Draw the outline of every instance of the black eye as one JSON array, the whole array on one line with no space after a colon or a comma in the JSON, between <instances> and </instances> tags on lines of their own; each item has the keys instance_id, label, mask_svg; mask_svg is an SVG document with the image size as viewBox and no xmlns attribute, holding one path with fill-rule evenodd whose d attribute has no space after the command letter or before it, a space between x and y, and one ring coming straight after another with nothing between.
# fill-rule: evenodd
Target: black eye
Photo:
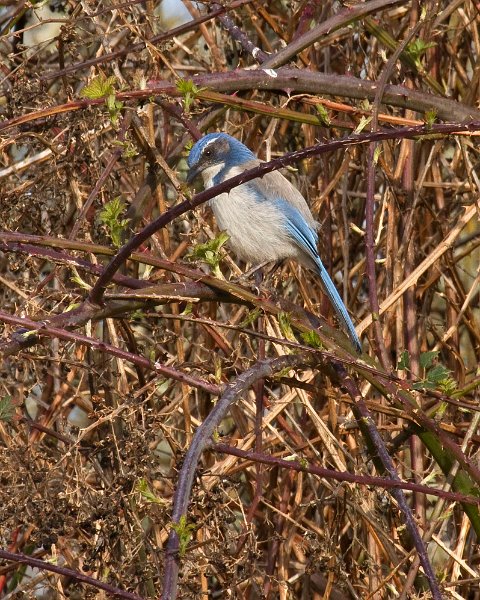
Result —
<instances>
[{"instance_id":1,"label":"black eye","mask_svg":"<svg viewBox=\"0 0 480 600\"><path fill-rule=\"evenodd\" d=\"M207 148L204 152L204 156L211 156L212 154L212 150L208 149Z\"/></svg>"}]
</instances>

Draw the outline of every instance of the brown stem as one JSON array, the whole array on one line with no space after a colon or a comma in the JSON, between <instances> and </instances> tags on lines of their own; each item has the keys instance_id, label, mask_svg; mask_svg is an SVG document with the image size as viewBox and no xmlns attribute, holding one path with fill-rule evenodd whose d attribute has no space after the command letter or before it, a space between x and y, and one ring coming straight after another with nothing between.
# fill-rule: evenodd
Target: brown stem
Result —
<instances>
[{"instance_id":1,"label":"brown stem","mask_svg":"<svg viewBox=\"0 0 480 600\"><path fill-rule=\"evenodd\" d=\"M0 549L0 558L18 563L25 564L38 569L52 572L72 579L77 581L91 585L108 593L108 594L129 600L143 600L142 596L122 590L114 586L100 581L81 572L64 567L61 567L45 561L23 554L10 552Z\"/></svg>"}]
</instances>

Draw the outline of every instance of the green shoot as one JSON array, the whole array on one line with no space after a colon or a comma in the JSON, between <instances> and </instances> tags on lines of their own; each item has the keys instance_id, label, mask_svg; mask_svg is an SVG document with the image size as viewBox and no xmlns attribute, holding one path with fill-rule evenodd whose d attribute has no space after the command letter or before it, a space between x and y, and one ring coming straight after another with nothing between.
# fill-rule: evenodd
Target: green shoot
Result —
<instances>
[{"instance_id":1,"label":"green shoot","mask_svg":"<svg viewBox=\"0 0 480 600\"><path fill-rule=\"evenodd\" d=\"M248 312L247 315L242 321L239 325L240 328L245 328L255 323L262 313L262 312L258 307Z\"/></svg>"},{"instance_id":2,"label":"green shoot","mask_svg":"<svg viewBox=\"0 0 480 600\"><path fill-rule=\"evenodd\" d=\"M311 330L300 334L305 344L311 347L316 348L323 348L323 344L319 335L315 330Z\"/></svg>"},{"instance_id":3,"label":"green shoot","mask_svg":"<svg viewBox=\"0 0 480 600\"><path fill-rule=\"evenodd\" d=\"M142 496L142 498L148 502L163 505L167 504L167 502L155 495L155 494L150 488L146 479L142 478L137 482L135 490Z\"/></svg>"},{"instance_id":4,"label":"green shoot","mask_svg":"<svg viewBox=\"0 0 480 600\"><path fill-rule=\"evenodd\" d=\"M370 117L362 116L357 126L353 132L355 134L360 134L371 121L373 117Z\"/></svg>"},{"instance_id":5,"label":"green shoot","mask_svg":"<svg viewBox=\"0 0 480 600\"><path fill-rule=\"evenodd\" d=\"M326 108L321 104L316 104L315 106L319 120L322 125L330 126L331 124L331 120L328 112Z\"/></svg>"},{"instance_id":6,"label":"green shoot","mask_svg":"<svg viewBox=\"0 0 480 600\"><path fill-rule=\"evenodd\" d=\"M411 43L407 47L406 52L411 58L414 62L417 68L421 68L420 60L423 54L429 49L438 45L434 42L425 42L421 39L418 39Z\"/></svg>"},{"instance_id":7,"label":"green shoot","mask_svg":"<svg viewBox=\"0 0 480 600\"><path fill-rule=\"evenodd\" d=\"M125 204L118 198L116 198L105 205L99 216L100 220L104 225L110 238L115 247L119 248L122 244L122 234L128 225L129 219L122 219L120 218L125 208Z\"/></svg>"},{"instance_id":8,"label":"green shoot","mask_svg":"<svg viewBox=\"0 0 480 600\"><path fill-rule=\"evenodd\" d=\"M115 76L105 77L103 74L96 77L80 91L80 96L90 99L100 99L115 94L115 86L116 80Z\"/></svg>"},{"instance_id":9,"label":"green shoot","mask_svg":"<svg viewBox=\"0 0 480 600\"><path fill-rule=\"evenodd\" d=\"M191 260L199 260L207 264L211 267L213 275L218 278L223 279L223 276L220 270L219 265L222 258L221 249L229 239L228 233L222 231L218 236L206 243L196 245L191 251L187 258Z\"/></svg>"},{"instance_id":10,"label":"green shoot","mask_svg":"<svg viewBox=\"0 0 480 600\"><path fill-rule=\"evenodd\" d=\"M437 119L437 113L436 109L431 109L426 112L424 122L425 120L425 125L430 129Z\"/></svg>"},{"instance_id":11,"label":"green shoot","mask_svg":"<svg viewBox=\"0 0 480 600\"><path fill-rule=\"evenodd\" d=\"M296 341L291 324L290 317L287 313L281 311L278 315L278 321L282 332L286 339L292 341Z\"/></svg>"},{"instance_id":12,"label":"green shoot","mask_svg":"<svg viewBox=\"0 0 480 600\"><path fill-rule=\"evenodd\" d=\"M189 543L192 537L192 534L195 529L195 525L191 524L187 524L187 519L186 515L182 515L178 523L172 523L172 527L177 534L179 538L179 556L182 557L184 556Z\"/></svg>"},{"instance_id":13,"label":"green shoot","mask_svg":"<svg viewBox=\"0 0 480 600\"><path fill-rule=\"evenodd\" d=\"M206 88L197 87L192 80L179 79L176 84L178 91L182 94L183 98L184 111L187 115L190 110L192 104L198 94Z\"/></svg>"},{"instance_id":14,"label":"green shoot","mask_svg":"<svg viewBox=\"0 0 480 600\"><path fill-rule=\"evenodd\" d=\"M81 96L89 99L96 99L105 98L105 104L109 113L110 119L114 126L118 123L118 116L124 104L120 101L116 100L116 95L115 84L117 80L114 76L106 77L102 74L93 79L89 84L84 87L80 93Z\"/></svg>"},{"instance_id":15,"label":"green shoot","mask_svg":"<svg viewBox=\"0 0 480 600\"><path fill-rule=\"evenodd\" d=\"M428 351L420 354L419 361L421 369L424 371L424 377L418 381L414 382L412 386L415 390L431 389L439 391L447 396L451 396L457 390L457 382L451 376L451 371L446 367L437 361L438 357L438 351ZM406 349L401 355L397 367L398 370L410 371L410 357Z\"/></svg>"}]
</instances>

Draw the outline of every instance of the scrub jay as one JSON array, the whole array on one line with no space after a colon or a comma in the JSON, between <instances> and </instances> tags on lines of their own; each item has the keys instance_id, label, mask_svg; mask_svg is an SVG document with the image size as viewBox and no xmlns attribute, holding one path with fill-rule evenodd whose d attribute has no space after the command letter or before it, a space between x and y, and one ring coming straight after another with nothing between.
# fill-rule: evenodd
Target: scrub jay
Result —
<instances>
[{"instance_id":1,"label":"scrub jay","mask_svg":"<svg viewBox=\"0 0 480 600\"><path fill-rule=\"evenodd\" d=\"M209 200L220 230L226 230L230 238L229 244L238 257L254 264L293 258L319 275L325 291L333 305L340 320L348 333L355 348L361 353L361 344L349 315L331 279L322 263L317 250L318 239L317 230L318 225L301 193L279 171L273 171ZM204 136L192 147L188 159L189 172L187 182L192 182L198 175L202 176L205 188L209 188L262 163L244 144L224 133L213 133Z\"/></svg>"}]
</instances>

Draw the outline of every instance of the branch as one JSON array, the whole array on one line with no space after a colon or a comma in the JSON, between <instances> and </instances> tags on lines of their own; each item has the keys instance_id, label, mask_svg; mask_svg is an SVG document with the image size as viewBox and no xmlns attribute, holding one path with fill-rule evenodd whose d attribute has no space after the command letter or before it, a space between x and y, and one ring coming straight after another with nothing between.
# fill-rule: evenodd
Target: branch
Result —
<instances>
[{"instance_id":1,"label":"branch","mask_svg":"<svg viewBox=\"0 0 480 600\"><path fill-rule=\"evenodd\" d=\"M45 561L23 554L10 552L0 549L0 558L28 565L35 568L52 572L75 580L84 583L91 585L108 593L108 594L129 600L144 600L142 597L136 594L122 590L109 584L105 583L77 571L64 567L57 566Z\"/></svg>"},{"instance_id":2,"label":"branch","mask_svg":"<svg viewBox=\"0 0 480 600\"><path fill-rule=\"evenodd\" d=\"M396 4L402 3L402 0L371 0L371 1L355 5L350 5L312 29L286 46L262 63L262 68L276 68L287 62L299 53L313 44L327 34L329 34L340 28L353 23L363 17L379 10L387 8Z\"/></svg>"},{"instance_id":3,"label":"branch","mask_svg":"<svg viewBox=\"0 0 480 600\"><path fill-rule=\"evenodd\" d=\"M238 376L236 380L229 384L211 412L196 432L183 462L174 496L172 518L173 523L179 524L181 518L186 515L195 473L201 454L210 442L213 433L225 416L231 405L258 380L271 376L277 372L287 368L293 368L312 364L312 357L304 354L284 356L266 361L259 361L246 371ZM179 538L177 532L172 528L170 532L166 548L166 555L164 585L161 598L165 600L175 600L176 592L178 573L178 558Z\"/></svg>"},{"instance_id":4,"label":"branch","mask_svg":"<svg viewBox=\"0 0 480 600\"><path fill-rule=\"evenodd\" d=\"M204 191L172 207L134 236L123 246L106 267L90 292L89 301L95 304L101 304L105 290L115 274L133 252L152 235L183 214L197 207L218 195L227 192L241 184L262 176L267 173L292 164L306 158L323 154L353 145L360 145L376 141L391 139L413 139L424 136L438 134L446 135L454 133L475 131L480 130L480 122L475 121L462 124L440 124L432 126L424 126L410 127L394 130L385 130L362 134L353 134L341 139L326 143L322 143L300 150L288 153L283 156L261 164Z\"/></svg>"},{"instance_id":5,"label":"branch","mask_svg":"<svg viewBox=\"0 0 480 600\"><path fill-rule=\"evenodd\" d=\"M392 480L400 484L401 482L384 442L367 407L364 399L356 383L353 379L340 364L335 364L338 374L343 384L354 401L354 413L358 423L364 435L365 439L369 440L381 464ZM390 492L397 502L400 509L404 516L406 526L413 540L420 562L423 567L434 600L442 600L442 595L432 566L429 559L426 547L410 507L402 490L398 488L392 488Z\"/></svg>"},{"instance_id":6,"label":"branch","mask_svg":"<svg viewBox=\"0 0 480 600\"><path fill-rule=\"evenodd\" d=\"M309 473L327 479L361 485L382 487L388 490L400 489L413 491L435 496L456 502L463 502L476 505L480 504L480 498L468 495L447 491L429 486L381 477L359 475L346 471L342 472L296 461L287 460L258 452L248 451L222 443L217 443L211 447L215 451L239 457L252 462L258 462L296 471Z\"/></svg>"},{"instance_id":7,"label":"branch","mask_svg":"<svg viewBox=\"0 0 480 600\"><path fill-rule=\"evenodd\" d=\"M87 336L48 325L42 322L38 322L25 318L13 316L0 310L0 321L17 325L34 332L35 337L43 337L56 338L77 343L106 353L134 364L140 367L148 369L166 377L205 391L210 394L219 395L221 388L215 385L194 377L158 362L154 363L141 356ZM21 348L27 346L23 340L28 341L29 335L15 333L15 339L21 336L22 340L17 341ZM82 303L83 313L79 313L82 321L90 320L85 313L86 303ZM3 350L4 356L9 354ZM67 315L76 311L70 311ZM105 318L104 314L101 318Z\"/></svg>"},{"instance_id":8,"label":"branch","mask_svg":"<svg viewBox=\"0 0 480 600\"><path fill-rule=\"evenodd\" d=\"M377 82L346 76L294 69L284 67L278 70L266 69L252 70L242 69L226 72L201 75L192 77L193 83L198 87L203 87L220 92L232 92L258 90L272 90L291 93L308 93L321 95L347 97L362 100L374 101L378 86ZM387 85L382 100L383 104L409 109L424 113L434 110L439 118L449 122L456 121L460 123L475 119L480 121L480 110L443 97L414 90L398 85ZM91 100L78 100L40 110L2 121L0 125L0 132L27 123L56 115L85 109L95 106L103 107L106 101L102 98ZM144 100L158 94L161 98L181 97L182 93L169 81L157 81L151 83L150 88L121 92L115 95L118 100ZM201 90L196 97L202 99Z\"/></svg>"}]
</instances>

